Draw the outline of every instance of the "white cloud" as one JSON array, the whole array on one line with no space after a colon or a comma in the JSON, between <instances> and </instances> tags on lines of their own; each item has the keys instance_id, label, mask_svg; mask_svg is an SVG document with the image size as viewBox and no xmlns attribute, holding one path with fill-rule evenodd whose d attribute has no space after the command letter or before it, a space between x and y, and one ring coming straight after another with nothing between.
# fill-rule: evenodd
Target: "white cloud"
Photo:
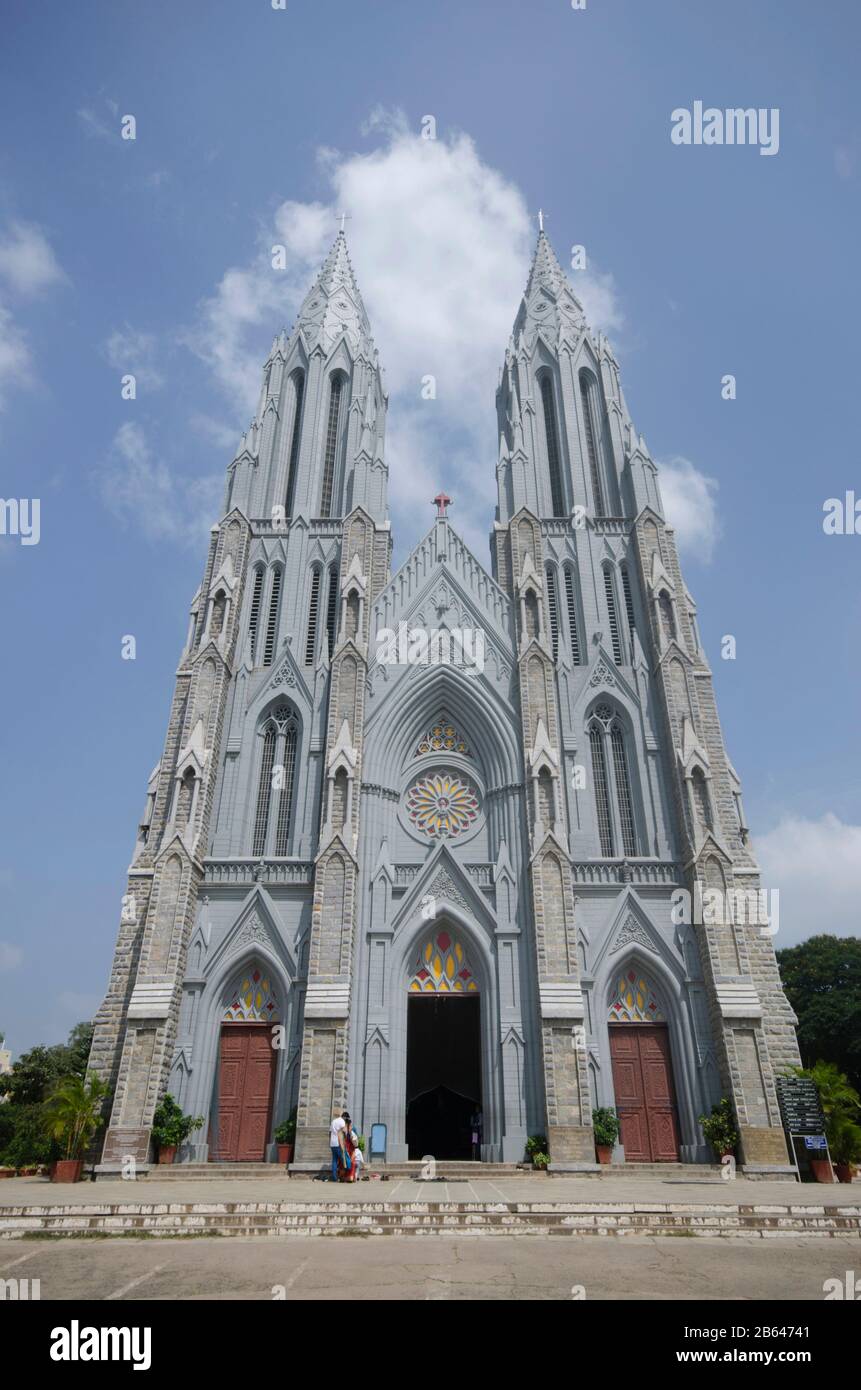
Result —
<instances>
[{"instance_id":1,"label":"white cloud","mask_svg":"<svg viewBox=\"0 0 861 1390\"><path fill-rule=\"evenodd\" d=\"M0 941L0 972L5 972L15 970L22 962L24 957L22 949L15 945L4 941Z\"/></svg>"},{"instance_id":2,"label":"white cloud","mask_svg":"<svg viewBox=\"0 0 861 1390\"><path fill-rule=\"evenodd\" d=\"M520 189L481 159L471 139L462 133L425 141L399 116L376 112L368 126L380 135L379 147L364 155L319 151L319 167L331 190L330 202L283 202L260 233L257 254L247 266L230 268L202 308L196 328L183 339L209 364L225 397L247 417L255 407L260 385L262 358L275 331L292 319L333 240L340 210L350 213L347 233L351 256L379 350L390 400L387 446L392 507L396 527L413 537L432 517L430 500L441 484L455 497L453 520L460 531L477 539L479 556L487 554L487 530L495 501L496 425L494 400L499 370L525 283L536 232ZM592 270L577 275L576 288L596 328L617 329L622 321L611 277ZM272 270L270 248L279 243L287 249L287 271ZM425 402L420 395L422 377L436 376L437 399Z\"/></svg>"},{"instance_id":3,"label":"white cloud","mask_svg":"<svg viewBox=\"0 0 861 1390\"><path fill-rule=\"evenodd\" d=\"M150 390L155 390L163 387L164 379L156 360L157 342L154 335L135 330L127 324L122 328L114 331L104 345L104 352L111 366L124 375L130 373L135 376L138 385Z\"/></svg>"},{"instance_id":4,"label":"white cloud","mask_svg":"<svg viewBox=\"0 0 861 1390\"><path fill-rule=\"evenodd\" d=\"M779 891L780 927L774 940L776 949L795 944L812 935L824 933L844 936L861 934L861 911L859 907L859 884L861 880L861 827L843 822L831 812L816 820L786 815L773 830L756 838L755 849L761 868L761 881L764 888Z\"/></svg>"},{"instance_id":5,"label":"white cloud","mask_svg":"<svg viewBox=\"0 0 861 1390\"><path fill-rule=\"evenodd\" d=\"M9 223L0 238L0 281L4 282L7 292L24 297L33 297L66 278L44 233L37 225L14 221ZM0 300L0 410L4 409L9 388L31 386L33 379L33 359L26 335L7 304Z\"/></svg>"},{"instance_id":6,"label":"white cloud","mask_svg":"<svg viewBox=\"0 0 861 1390\"><path fill-rule=\"evenodd\" d=\"M707 563L712 559L715 545L720 535L720 528L715 495L719 486L716 480L702 473L688 459L677 457L659 463L659 483L667 520L676 529L676 538L679 549Z\"/></svg>"},{"instance_id":7,"label":"white cloud","mask_svg":"<svg viewBox=\"0 0 861 1390\"><path fill-rule=\"evenodd\" d=\"M17 385L29 385L32 379L32 356L24 333L15 321L11 312L0 302L0 410L4 409L4 399L9 387Z\"/></svg>"},{"instance_id":8,"label":"white cloud","mask_svg":"<svg viewBox=\"0 0 861 1390\"><path fill-rule=\"evenodd\" d=\"M109 125L106 120L90 107L80 108L76 113L83 129L89 136L112 141L120 139L119 123L116 119L119 110L115 102L106 102L115 119L115 125Z\"/></svg>"},{"instance_id":9,"label":"white cloud","mask_svg":"<svg viewBox=\"0 0 861 1390\"><path fill-rule=\"evenodd\" d=\"M0 240L0 275L13 290L23 295L35 295L52 285L63 281L65 277L45 233L37 225L12 221Z\"/></svg>"},{"instance_id":10,"label":"white cloud","mask_svg":"<svg viewBox=\"0 0 861 1390\"><path fill-rule=\"evenodd\" d=\"M224 483L222 471L210 477L187 479L175 476L164 461L154 459L143 429L137 422L127 422L116 431L108 460L95 475L95 482L106 506L125 524L134 524L150 539L167 539L197 543L207 535L221 504Z\"/></svg>"}]
</instances>

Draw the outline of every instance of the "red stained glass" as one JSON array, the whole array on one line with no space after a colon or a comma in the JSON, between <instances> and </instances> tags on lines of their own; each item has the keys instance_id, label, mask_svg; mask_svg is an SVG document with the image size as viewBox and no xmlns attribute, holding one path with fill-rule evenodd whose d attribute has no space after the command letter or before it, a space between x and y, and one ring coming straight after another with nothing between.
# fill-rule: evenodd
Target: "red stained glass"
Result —
<instances>
[{"instance_id":1,"label":"red stained glass","mask_svg":"<svg viewBox=\"0 0 861 1390\"><path fill-rule=\"evenodd\" d=\"M451 943L451 939L446 932L441 932L438 937L437 940L439 946L442 951L447 951Z\"/></svg>"}]
</instances>

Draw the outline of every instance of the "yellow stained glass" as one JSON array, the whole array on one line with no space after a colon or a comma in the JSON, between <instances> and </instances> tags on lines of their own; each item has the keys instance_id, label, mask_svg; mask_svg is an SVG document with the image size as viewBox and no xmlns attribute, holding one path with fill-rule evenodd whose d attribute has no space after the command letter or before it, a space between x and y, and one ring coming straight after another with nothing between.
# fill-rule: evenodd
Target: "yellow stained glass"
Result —
<instances>
[{"instance_id":1,"label":"yellow stained glass","mask_svg":"<svg viewBox=\"0 0 861 1390\"><path fill-rule=\"evenodd\" d=\"M476 993L480 991L463 944L444 928L434 933L419 949L412 977L408 987L411 992Z\"/></svg>"}]
</instances>

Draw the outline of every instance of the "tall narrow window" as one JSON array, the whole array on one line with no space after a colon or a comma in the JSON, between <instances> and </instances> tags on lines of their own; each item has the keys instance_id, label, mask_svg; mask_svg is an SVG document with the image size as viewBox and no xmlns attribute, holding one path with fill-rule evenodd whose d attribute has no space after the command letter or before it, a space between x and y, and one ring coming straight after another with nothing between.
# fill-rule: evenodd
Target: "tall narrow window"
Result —
<instances>
[{"instance_id":1,"label":"tall narrow window","mask_svg":"<svg viewBox=\"0 0 861 1390\"><path fill-rule=\"evenodd\" d=\"M592 727L590 731L590 740L599 834L602 856L613 857L613 839L610 812L607 770L603 737L598 728Z\"/></svg>"},{"instance_id":2,"label":"tall narrow window","mask_svg":"<svg viewBox=\"0 0 861 1390\"><path fill-rule=\"evenodd\" d=\"M622 846L625 855L633 855L637 852L630 783L624 737L621 729L616 724L611 730L611 740Z\"/></svg>"},{"instance_id":3,"label":"tall narrow window","mask_svg":"<svg viewBox=\"0 0 861 1390\"><path fill-rule=\"evenodd\" d=\"M564 575L569 634L572 658L575 665L579 665L581 661L581 653L577 617L577 610L574 583L574 574L571 566L565 566Z\"/></svg>"},{"instance_id":4,"label":"tall narrow window","mask_svg":"<svg viewBox=\"0 0 861 1390\"><path fill-rule=\"evenodd\" d=\"M552 381L546 373L541 380L541 387L547 448L552 507L554 517L561 517L565 515L561 470L559 437Z\"/></svg>"},{"instance_id":5,"label":"tall narrow window","mask_svg":"<svg viewBox=\"0 0 861 1390\"><path fill-rule=\"evenodd\" d=\"M666 590L662 590L659 595L659 609L664 637L667 642L676 639L676 628L672 602Z\"/></svg>"},{"instance_id":6,"label":"tall narrow window","mask_svg":"<svg viewBox=\"0 0 861 1390\"><path fill-rule=\"evenodd\" d=\"M326 619L327 627L328 651L330 661L333 655L335 644L338 594L338 569L336 565L331 565L329 569L327 604L327 615Z\"/></svg>"},{"instance_id":7,"label":"tall narrow window","mask_svg":"<svg viewBox=\"0 0 861 1390\"><path fill-rule=\"evenodd\" d=\"M593 408L593 389L588 372L581 372L579 379L588 460L596 515L602 518L606 513L605 505L600 475L598 453L598 442L596 438L595 419Z\"/></svg>"},{"instance_id":8,"label":"tall narrow window","mask_svg":"<svg viewBox=\"0 0 861 1390\"><path fill-rule=\"evenodd\" d=\"M610 633L614 659L617 665L622 665L622 651L613 579L609 565L604 567L604 583Z\"/></svg>"},{"instance_id":9,"label":"tall narrow window","mask_svg":"<svg viewBox=\"0 0 861 1390\"><path fill-rule=\"evenodd\" d=\"M254 571L254 577L248 627L249 642L252 664L254 661L256 652L264 574L263 568L259 567Z\"/></svg>"},{"instance_id":10,"label":"tall narrow window","mask_svg":"<svg viewBox=\"0 0 861 1390\"><path fill-rule=\"evenodd\" d=\"M268 618L265 636L263 655L263 665L268 667L272 663L276 647L278 627L282 573L281 568L276 568L273 572Z\"/></svg>"},{"instance_id":11,"label":"tall narrow window","mask_svg":"<svg viewBox=\"0 0 861 1390\"><path fill-rule=\"evenodd\" d=\"M712 819L709 795L705 777L703 773L699 768L695 768L692 777L692 783L696 812L702 831L705 832L712 829Z\"/></svg>"},{"instance_id":12,"label":"tall narrow window","mask_svg":"<svg viewBox=\"0 0 861 1390\"><path fill-rule=\"evenodd\" d=\"M546 573L547 590L552 653L555 662L558 657L559 635L559 623L556 575L553 566L547 566Z\"/></svg>"},{"instance_id":13,"label":"tall narrow window","mask_svg":"<svg viewBox=\"0 0 861 1390\"><path fill-rule=\"evenodd\" d=\"M325 517L331 516L332 503L339 430L340 405L343 382L342 376L336 376L331 379L330 387L329 404L325 443L321 503L320 516Z\"/></svg>"},{"instance_id":14,"label":"tall narrow window","mask_svg":"<svg viewBox=\"0 0 861 1390\"><path fill-rule=\"evenodd\" d=\"M253 853L256 857L262 856L265 852L271 802L272 798L272 774L275 756L277 734L274 727L268 727L263 740L263 750L261 762L254 830Z\"/></svg>"},{"instance_id":15,"label":"tall narrow window","mask_svg":"<svg viewBox=\"0 0 861 1390\"><path fill-rule=\"evenodd\" d=\"M276 853L279 857L288 855L295 774L297 731L294 723L286 729L281 750L281 762L282 766L281 783L276 830Z\"/></svg>"},{"instance_id":16,"label":"tall narrow window","mask_svg":"<svg viewBox=\"0 0 861 1390\"><path fill-rule=\"evenodd\" d=\"M291 517L293 509L302 421L305 383L305 374L299 371L293 376L294 386L294 398L295 406L288 469L287 491L285 508L286 516Z\"/></svg>"},{"instance_id":17,"label":"tall narrow window","mask_svg":"<svg viewBox=\"0 0 861 1390\"><path fill-rule=\"evenodd\" d=\"M632 597L630 578L627 566L623 565L621 569L622 580L624 599L629 629L632 634L636 626Z\"/></svg>"},{"instance_id":18,"label":"tall narrow window","mask_svg":"<svg viewBox=\"0 0 861 1390\"><path fill-rule=\"evenodd\" d=\"M319 568L315 568L312 573L311 591L309 605L305 655L305 665L312 665L316 654L317 631L319 610L321 572Z\"/></svg>"}]
</instances>

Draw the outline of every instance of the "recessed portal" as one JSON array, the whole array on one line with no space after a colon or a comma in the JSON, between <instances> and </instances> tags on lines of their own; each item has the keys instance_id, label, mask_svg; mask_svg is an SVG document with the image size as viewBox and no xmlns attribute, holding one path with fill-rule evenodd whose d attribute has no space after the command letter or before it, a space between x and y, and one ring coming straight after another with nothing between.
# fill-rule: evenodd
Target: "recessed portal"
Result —
<instances>
[{"instance_id":1,"label":"recessed portal","mask_svg":"<svg viewBox=\"0 0 861 1390\"><path fill-rule=\"evenodd\" d=\"M473 1156L472 1135L475 1114L481 1110L480 996L426 994L408 999L406 1140L410 1159L420 1159L428 1154L440 1159L470 1160Z\"/></svg>"}]
</instances>

